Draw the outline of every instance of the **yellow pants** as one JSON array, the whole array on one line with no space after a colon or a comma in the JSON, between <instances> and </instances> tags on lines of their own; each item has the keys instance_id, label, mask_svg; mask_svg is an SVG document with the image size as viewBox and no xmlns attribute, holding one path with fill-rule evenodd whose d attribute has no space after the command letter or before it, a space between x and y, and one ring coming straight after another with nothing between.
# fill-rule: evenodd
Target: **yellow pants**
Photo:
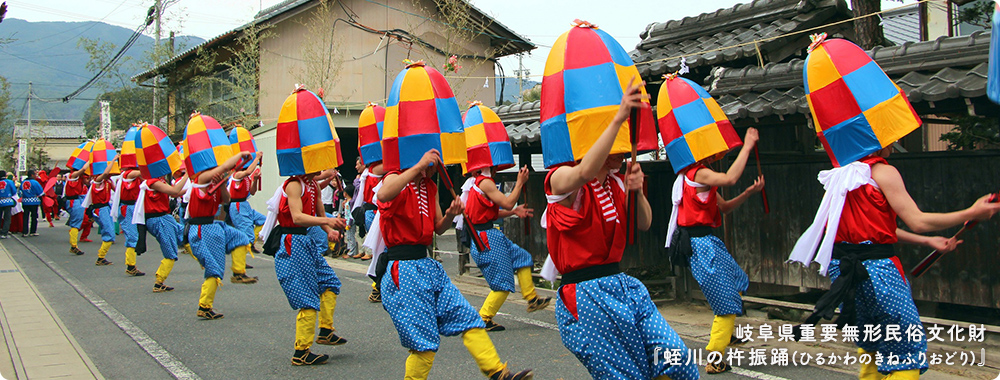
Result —
<instances>
[{"instance_id":1,"label":"yellow pants","mask_svg":"<svg viewBox=\"0 0 1000 380\"><path fill-rule=\"evenodd\" d=\"M735 327L735 314L715 316L713 323L709 342L706 348L707 351L711 351L724 353L726 348L729 344Z\"/></svg>"},{"instance_id":2,"label":"yellow pants","mask_svg":"<svg viewBox=\"0 0 1000 380\"><path fill-rule=\"evenodd\" d=\"M160 265L155 274L156 278L156 282L162 284L167 278L172 270L176 260L163 258L161 261ZM204 290L204 283L203 288ZM214 292L213 295L214 298Z\"/></svg>"},{"instance_id":3,"label":"yellow pants","mask_svg":"<svg viewBox=\"0 0 1000 380\"><path fill-rule=\"evenodd\" d=\"M199 301L199 307L203 308L212 309L214 303L214 299L218 288L221 284L221 279L217 277L211 277L204 280L203 285L202 284L201 295Z\"/></svg>"},{"instance_id":4,"label":"yellow pants","mask_svg":"<svg viewBox=\"0 0 1000 380\"><path fill-rule=\"evenodd\" d=\"M78 247L79 235L79 229L75 228L71 228L69 232L69 241L72 247Z\"/></svg>"},{"instance_id":5,"label":"yellow pants","mask_svg":"<svg viewBox=\"0 0 1000 380\"><path fill-rule=\"evenodd\" d=\"M479 312L480 316L485 319L490 319L494 317L504 303L510 292L502 291L491 291L484 301L484 303Z\"/></svg>"},{"instance_id":6,"label":"yellow pants","mask_svg":"<svg viewBox=\"0 0 1000 380\"><path fill-rule=\"evenodd\" d=\"M337 294L328 289L323 293L321 294L320 307L318 318L319 327L322 328L334 330L333 325L333 315L335 310L337 299Z\"/></svg>"},{"instance_id":7,"label":"yellow pants","mask_svg":"<svg viewBox=\"0 0 1000 380\"><path fill-rule=\"evenodd\" d=\"M876 364L875 363L875 355L860 348L857 351L859 355L870 355L870 359L867 364L862 363L859 375L859 380L917 380L920 376L920 370L918 369L898 371L892 372L888 375L883 375L879 372Z\"/></svg>"},{"instance_id":8,"label":"yellow pants","mask_svg":"<svg viewBox=\"0 0 1000 380\"><path fill-rule=\"evenodd\" d=\"M520 286L523 299L527 300L531 300L537 297L533 281L531 267L525 267L523 268L519 268L516 272Z\"/></svg>"},{"instance_id":9,"label":"yellow pants","mask_svg":"<svg viewBox=\"0 0 1000 380\"><path fill-rule=\"evenodd\" d=\"M410 350L410 354L406 361L404 380L422 380L427 379L435 357L435 352L431 351L425 351L421 352Z\"/></svg>"},{"instance_id":10,"label":"yellow pants","mask_svg":"<svg viewBox=\"0 0 1000 380\"><path fill-rule=\"evenodd\" d=\"M259 238L260 231L261 231L263 226L254 226L254 242L250 243L252 244L256 242Z\"/></svg>"},{"instance_id":11,"label":"yellow pants","mask_svg":"<svg viewBox=\"0 0 1000 380\"><path fill-rule=\"evenodd\" d=\"M494 345L484 329L480 328L476 328L467 331L462 335L464 345L473 357L481 371L485 376L489 377L495 373L506 369L506 364L501 362Z\"/></svg>"},{"instance_id":12,"label":"yellow pants","mask_svg":"<svg viewBox=\"0 0 1000 380\"><path fill-rule=\"evenodd\" d=\"M246 258L249 251L249 245L246 245L235 248L231 253L232 259L232 271L234 275L245 274L246 270Z\"/></svg>"},{"instance_id":13,"label":"yellow pants","mask_svg":"<svg viewBox=\"0 0 1000 380\"><path fill-rule=\"evenodd\" d=\"M104 259L109 251L111 246L112 246L113 242L107 241L106 242L102 242L101 246L99 249L98 254L98 258L100 259Z\"/></svg>"},{"instance_id":14,"label":"yellow pants","mask_svg":"<svg viewBox=\"0 0 1000 380\"><path fill-rule=\"evenodd\" d=\"M296 319L295 350L308 350L312 345L315 333L317 318L317 311L313 309L300 309Z\"/></svg>"},{"instance_id":15,"label":"yellow pants","mask_svg":"<svg viewBox=\"0 0 1000 380\"><path fill-rule=\"evenodd\" d=\"M127 266L135 266L137 261L137 256L134 248L127 247L125 253L125 262Z\"/></svg>"}]
</instances>

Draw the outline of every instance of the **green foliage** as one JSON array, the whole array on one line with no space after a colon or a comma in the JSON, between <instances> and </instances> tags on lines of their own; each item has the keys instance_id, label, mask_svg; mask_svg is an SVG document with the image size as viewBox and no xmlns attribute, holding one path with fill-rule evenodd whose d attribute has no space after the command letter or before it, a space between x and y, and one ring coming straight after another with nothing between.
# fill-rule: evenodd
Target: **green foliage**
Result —
<instances>
[{"instance_id":1,"label":"green foliage","mask_svg":"<svg viewBox=\"0 0 1000 380\"><path fill-rule=\"evenodd\" d=\"M957 17L957 21L960 23L967 23L973 25L982 27L989 30L993 24L991 22L994 10L994 2L990 0L978 0L960 8Z\"/></svg>"},{"instance_id":2,"label":"green foliage","mask_svg":"<svg viewBox=\"0 0 1000 380\"><path fill-rule=\"evenodd\" d=\"M98 137L100 125L100 100L109 101L111 114L111 131L125 131L134 123L138 121L149 121L152 116L152 89L144 87L125 87L117 90L106 92L98 97L85 112L83 119L88 137Z\"/></svg>"},{"instance_id":3,"label":"green foliage","mask_svg":"<svg viewBox=\"0 0 1000 380\"><path fill-rule=\"evenodd\" d=\"M535 87L526 90L522 92L522 96L523 102L531 102L535 101L540 100L541 94L541 85L536 85Z\"/></svg>"},{"instance_id":4,"label":"green foliage","mask_svg":"<svg viewBox=\"0 0 1000 380\"><path fill-rule=\"evenodd\" d=\"M967 150L990 149L1000 149L1000 119L992 117L970 116L960 116L951 118L955 125L952 131L941 135L940 140L948 143L948 150Z\"/></svg>"},{"instance_id":5,"label":"green foliage","mask_svg":"<svg viewBox=\"0 0 1000 380\"><path fill-rule=\"evenodd\" d=\"M0 76L0 168L13 168L16 163L16 142L13 137L13 133L16 114L11 103L10 85L5 77Z\"/></svg>"}]
</instances>

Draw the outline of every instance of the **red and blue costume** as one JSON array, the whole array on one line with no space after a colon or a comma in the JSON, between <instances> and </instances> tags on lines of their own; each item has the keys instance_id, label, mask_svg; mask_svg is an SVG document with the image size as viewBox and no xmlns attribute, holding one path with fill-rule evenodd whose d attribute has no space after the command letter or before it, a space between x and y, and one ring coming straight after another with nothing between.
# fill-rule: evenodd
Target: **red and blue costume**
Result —
<instances>
[{"instance_id":1,"label":"red and blue costume","mask_svg":"<svg viewBox=\"0 0 1000 380\"><path fill-rule=\"evenodd\" d=\"M672 365L656 356L668 352L681 358L680 363L687 363L689 354L686 345L664 319L651 300L648 291L640 281L621 272L618 266L626 244L625 209L626 195L619 174L610 174L603 183L595 179L578 190L573 207L566 207L552 200L566 195L552 194L549 181L552 171L545 181L545 190L550 200L545 216L549 252L557 270L563 274L556 310L556 317L564 346L580 360L595 379L650 378L666 375L675 380L697 379L699 375L695 364Z\"/></svg>"},{"instance_id":2,"label":"red and blue costume","mask_svg":"<svg viewBox=\"0 0 1000 380\"><path fill-rule=\"evenodd\" d=\"M323 257L324 250L319 250L310 230L324 231L318 227L303 227L296 225L292 219L287 196L282 192L278 212L277 221L279 228L274 232L280 234L280 247L275 256L275 270L280 284L292 309L304 309L321 310L321 295L328 290L339 295L341 283L336 274ZM316 181L300 176L293 176L284 182L282 191L290 182L299 182L303 187L301 200L302 212L307 215L317 216L316 207L319 191ZM327 235L323 233L323 240Z\"/></svg>"},{"instance_id":3,"label":"red and blue costume","mask_svg":"<svg viewBox=\"0 0 1000 380\"><path fill-rule=\"evenodd\" d=\"M250 176L246 176L241 179L230 179L228 188L230 196L230 202L228 206L228 216L233 227L247 235L251 242L256 240L255 231L255 226L263 226L266 220L266 217L252 208L248 202L252 181Z\"/></svg>"},{"instance_id":4,"label":"red and blue costume","mask_svg":"<svg viewBox=\"0 0 1000 380\"><path fill-rule=\"evenodd\" d=\"M514 284L514 274L517 269L524 268L529 268L533 266L533 259L527 251L513 243L499 230L493 227L493 222L498 218L499 206L487 198L479 189L481 182L491 177L480 175L475 178L475 188L469 194L465 204L468 228L473 233L479 234L486 247L485 251L480 251L475 243L471 245L471 256L479 267L491 290L509 292L515 291Z\"/></svg>"}]
</instances>

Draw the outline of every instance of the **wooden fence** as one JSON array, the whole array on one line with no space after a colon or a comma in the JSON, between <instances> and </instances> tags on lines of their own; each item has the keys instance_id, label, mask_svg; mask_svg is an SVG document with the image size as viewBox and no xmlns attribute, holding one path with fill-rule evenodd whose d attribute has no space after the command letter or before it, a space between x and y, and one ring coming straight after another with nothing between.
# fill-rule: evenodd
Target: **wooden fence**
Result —
<instances>
[{"instance_id":1,"label":"wooden fence","mask_svg":"<svg viewBox=\"0 0 1000 380\"><path fill-rule=\"evenodd\" d=\"M816 179L818 172L832 167L825 153L803 155L761 155L770 207L770 214L764 214L760 195L753 197L726 218L724 226L716 231L723 237L735 259L748 274L752 283L821 289L829 287L829 280L816 274L818 266L807 268L785 262L797 238L811 224L824 191ZM973 152L940 152L897 154L890 158L890 163L897 167L908 186L909 193L924 212L948 212L968 207L981 195L1000 189L1000 151ZM921 278L911 280L915 300L995 308L1000 308L1000 240L997 220L990 220L964 235L965 243L955 252L945 257ZM668 162L653 162L642 165L648 177L649 198L654 218L650 231L639 233L637 244L626 249L621 265L628 272L644 271L673 275L663 248L670 209L670 189L675 177ZM544 171L532 175L528 184L529 206L535 209L530 235L525 236L522 221L514 218L504 222L505 232L513 241L531 252L537 262L544 260L547 253L545 232L538 224L545 202L543 189ZM929 252L928 248L899 245L896 251L907 271ZM739 184L722 192L728 198L749 186L757 173L751 160ZM500 181L513 181L513 175L501 174ZM938 234L949 236L959 229L954 228Z\"/></svg>"}]
</instances>

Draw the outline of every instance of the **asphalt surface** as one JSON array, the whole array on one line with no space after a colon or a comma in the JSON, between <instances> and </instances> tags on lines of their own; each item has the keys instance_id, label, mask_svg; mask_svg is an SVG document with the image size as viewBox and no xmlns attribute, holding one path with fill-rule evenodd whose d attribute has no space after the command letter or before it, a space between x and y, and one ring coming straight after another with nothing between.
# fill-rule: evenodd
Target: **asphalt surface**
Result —
<instances>
[{"instance_id":1,"label":"asphalt surface","mask_svg":"<svg viewBox=\"0 0 1000 380\"><path fill-rule=\"evenodd\" d=\"M152 293L155 271L162 257L155 240L150 239L148 252L138 257L138 267L148 275L135 278L125 275L123 234L107 256L115 265L98 267L94 263L99 242L81 243L85 256L68 254L67 227L40 227L41 237L3 239L3 243L105 377L109 379L166 379L185 373L205 379L270 378L321 379L402 379L407 350L401 347L391 320L380 305L367 302L370 284L359 261L331 260L343 284L333 321L339 335L350 341L344 346L313 345L313 352L332 355L327 365L308 367L291 366L289 359L293 351L295 311L290 308L278 284L270 257L260 255L247 261L254 266L247 274L260 277L259 283L251 285L232 284L226 278L215 299L215 309L226 317L215 321L200 320L195 314L204 272L191 256L181 255L166 283L177 290L165 293ZM502 359L514 369L534 368L538 379L589 379L586 369L562 346L552 309L527 314L524 303L514 293L495 320L507 327L507 331L490 334ZM466 379L482 378L459 337L443 337L431 374L431 378ZM764 366L711 377L715 379L851 379L851 375L813 367L782 367ZM480 306L488 289L456 282L474 308ZM443 255L446 268L453 277L458 268L453 256ZM690 347L704 347L704 342L686 341ZM90 238L100 239L95 229ZM168 363L169 371L160 362Z\"/></svg>"}]
</instances>

